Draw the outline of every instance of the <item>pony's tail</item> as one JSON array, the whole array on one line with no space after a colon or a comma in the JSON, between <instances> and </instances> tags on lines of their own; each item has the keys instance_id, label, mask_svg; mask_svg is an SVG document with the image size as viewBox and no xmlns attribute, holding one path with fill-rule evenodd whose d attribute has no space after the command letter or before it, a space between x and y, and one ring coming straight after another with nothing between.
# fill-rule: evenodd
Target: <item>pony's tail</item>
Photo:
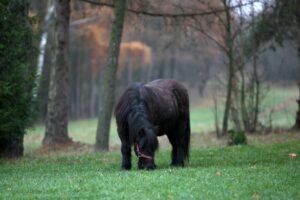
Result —
<instances>
[{"instance_id":1,"label":"pony's tail","mask_svg":"<svg viewBox=\"0 0 300 200\"><path fill-rule=\"evenodd\" d=\"M190 124L189 113L186 121L186 127L184 137L184 153L185 159L189 160L189 156L190 142L190 137L191 133Z\"/></svg>"}]
</instances>

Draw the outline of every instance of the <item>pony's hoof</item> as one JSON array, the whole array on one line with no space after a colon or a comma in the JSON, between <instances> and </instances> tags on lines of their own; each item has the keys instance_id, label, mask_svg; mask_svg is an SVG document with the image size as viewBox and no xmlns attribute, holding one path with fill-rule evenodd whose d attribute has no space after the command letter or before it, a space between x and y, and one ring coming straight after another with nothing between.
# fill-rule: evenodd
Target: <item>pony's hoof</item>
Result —
<instances>
[{"instance_id":1,"label":"pony's hoof","mask_svg":"<svg viewBox=\"0 0 300 200\"><path fill-rule=\"evenodd\" d=\"M137 167L141 170L152 170L156 169L156 165L155 164L153 165L149 165L143 166L145 165L140 165Z\"/></svg>"},{"instance_id":2,"label":"pony's hoof","mask_svg":"<svg viewBox=\"0 0 300 200\"><path fill-rule=\"evenodd\" d=\"M138 164L138 169L141 169L152 170L156 168L156 164L155 164L154 160L149 160L141 159L140 157Z\"/></svg>"},{"instance_id":3,"label":"pony's hoof","mask_svg":"<svg viewBox=\"0 0 300 200\"><path fill-rule=\"evenodd\" d=\"M182 167L183 168L184 167L184 163L171 163L171 166L174 167Z\"/></svg>"},{"instance_id":4,"label":"pony's hoof","mask_svg":"<svg viewBox=\"0 0 300 200\"><path fill-rule=\"evenodd\" d=\"M121 170L131 170L131 166L125 165L123 166L121 166Z\"/></svg>"},{"instance_id":5,"label":"pony's hoof","mask_svg":"<svg viewBox=\"0 0 300 200\"><path fill-rule=\"evenodd\" d=\"M154 164L154 165L148 166L144 169L148 170L152 170L156 169L156 165Z\"/></svg>"}]
</instances>

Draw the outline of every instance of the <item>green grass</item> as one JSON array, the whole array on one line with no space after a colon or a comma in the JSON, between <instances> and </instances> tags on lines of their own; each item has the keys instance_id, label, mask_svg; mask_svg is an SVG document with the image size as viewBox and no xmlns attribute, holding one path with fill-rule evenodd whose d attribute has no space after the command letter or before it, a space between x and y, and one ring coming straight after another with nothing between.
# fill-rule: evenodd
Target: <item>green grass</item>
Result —
<instances>
[{"instance_id":1,"label":"green grass","mask_svg":"<svg viewBox=\"0 0 300 200\"><path fill-rule=\"evenodd\" d=\"M56 156L26 157L20 160L0 161L0 199L259 199L300 199L300 186L300 141L287 143L267 145L243 146L220 148L194 149L191 152L190 162L186 168L169 168L170 152L165 150L157 153L156 160L159 169L152 171L141 171L136 169L136 159L134 156L134 168L129 172L120 171L120 153L91 154L76 156ZM292 152L298 154L294 159L287 156Z\"/></svg>"},{"instance_id":2,"label":"green grass","mask_svg":"<svg viewBox=\"0 0 300 200\"><path fill-rule=\"evenodd\" d=\"M201 143L194 140L201 139L199 134L214 130L213 104L206 99L205 108L201 103L193 105L190 111L191 127L193 133L192 144L191 158L186 168L169 168L170 154L169 149L163 148L156 154L156 162L158 169L154 171L139 171L136 166L137 158L133 157L133 170L126 172L120 171L120 164L121 156L119 152L113 152L100 154L74 153L68 156L59 154L50 154L44 155L40 153L35 154L35 150L40 147L45 128L40 124L29 130L25 138L25 158L18 160L0 160L0 199L300 199L300 162L299 158L300 152L300 142L299 137L292 137L296 140L278 144L253 145L252 141L251 145L245 146L200 149L195 143ZM297 107L293 102L285 105L278 109L277 107L291 99L297 97L298 93L296 88L275 88L263 102L260 120L268 123L270 108L276 108L272 115L272 126L291 127L294 122L294 117ZM69 133L73 140L94 145L97 119L85 120L73 121L69 123ZM114 120L111 125L111 144L118 141L116 128ZM281 137L289 137L288 134L273 134L271 138L267 137L264 139L275 141ZM293 158L289 158L287 153L295 153L299 156ZM251 135L250 141L262 140L261 136L254 140Z\"/></svg>"}]
</instances>

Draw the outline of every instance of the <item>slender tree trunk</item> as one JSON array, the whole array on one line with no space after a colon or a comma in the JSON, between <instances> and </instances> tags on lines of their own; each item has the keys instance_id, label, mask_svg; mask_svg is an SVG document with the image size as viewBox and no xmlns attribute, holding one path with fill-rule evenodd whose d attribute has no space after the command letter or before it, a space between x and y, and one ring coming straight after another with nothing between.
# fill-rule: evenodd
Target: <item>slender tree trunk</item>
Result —
<instances>
[{"instance_id":1,"label":"slender tree trunk","mask_svg":"<svg viewBox=\"0 0 300 200\"><path fill-rule=\"evenodd\" d=\"M96 92L95 109L96 111L95 116L98 116L98 110L99 112L102 104L103 98L102 100L103 95L102 86L103 74L102 70L99 70L97 74L96 81Z\"/></svg>"},{"instance_id":2,"label":"slender tree trunk","mask_svg":"<svg viewBox=\"0 0 300 200\"><path fill-rule=\"evenodd\" d=\"M245 130L248 130L249 126L249 122L248 119L249 119L246 106L246 99L245 78L244 69L242 68L240 69L241 83L240 100L241 113L243 124Z\"/></svg>"},{"instance_id":3,"label":"slender tree trunk","mask_svg":"<svg viewBox=\"0 0 300 200\"><path fill-rule=\"evenodd\" d=\"M299 97L296 102L297 102L298 106L298 110L297 110L295 119L295 123L293 127L294 129L299 130L300 128L300 79L297 84L299 89ZM300 57L300 44L298 44L298 57ZM299 21L300 24L300 16L298 21Z\"/></svg>"},{"instance_id":4,"label":"slender tree trunk","mask_svg":"<svg viewBox=\"0 0 300 200\"><path fill-rule=\"evenodd\" d=\"M37 87L39 90L40 78L44 67L45 53L46 47L48 39L48 33L51 22L51 19L54 12L54 7L53 2L52 0L48 0L47 7L47 12L45 16L44 23L43 32L40 41L39 48L39 52L37 64L37 82L36 80Z\"/></svg>"},{"instance_id":5,"label":"slender tree trunk","mask_svg":"<svg viewBox=\"0 0 300 200\"><path fill-rule=\"evenodd\" d=\"M214 109L213 108L214 117L215 125L216 133L218 138L221 137L221 134L219 126L219 117L218 112L219 114L218 107L218 103L217 96L215 95L213 95Z\"/></svg>"},{"instance_id":6,"label":"slender tree trunk","mask_svg":"<svg viewBox=\"0 0 300 200\"><path fill-rule=\"evenodd\" d=\"M68 74L69 62L68 58L69 32L70 0L55 0L55 19L56 23L55 44L55 52L53 65L51 70L51 76L49 92L48 113L46 123L46 129L45 136L43 140L43 144L47 146L54 146L58 144L63 144L72 142L68 135L68 88Z\"/></svg>"},{"instance_id":7,"label":"slender tree trunk","mask_svg":"<svg viewBox=\"0 0 300 200\"><path fill-rule=\"evenodd\" d=\"M253 123L251 125L251 129L248 131L253 132L257 131L256 130L257 123L258 119L258 115L260 110L260 82L258 77L257 68L257 55L255 52L253 60L254 59L253 63L254 71L253 73L255 85L254 91L255 99L254 106L254 110Z\"/></svg>"},{"instance_id":8,"label":"slender tree trunk","mask_svg":"<svg viewBox=\"0 0 300 200\"><path fill-rule=\"evenodd\" d=\"M296 102L297 102L298 106L298 111L296 112L296 116L295 123L293 127L293 129L299 130L300 128L300 80L298 83L299 93L299 97Z\"/></svg>"},{"instance_id":9,"label":"slender tree trunk","mask_svg":"<svg viewBox=\"0 0 300 200\"><path fill-rule=\"evenodd\" d=\"M36 82L36 90L34 94L37 98L39 114L38 119L45 120L47 109L48 90L49 84L49 69L50 68L45 65L46 54L49 52L46 52L46 48L49 40L50 30L50 26L53 18L54 10L54 5L53 0L47 0L46 14L43 21L42 32L39 44L39 52L37 61Z\"/></svg>"},{"instance_id":10,"label":"slender tree trunk","mask_svg":"<svg viewBox=\"0 0 300 200\"><path fill-rule=\"evenodd\" d=\"M109 151L109 137L110 125L115 96L116 74L118 64L118 60L122 35L124 20L125 16L126 0L114 0L115 4L114 17L112 28L110 41L109 46L108 60L107 65L104 70L103 93L104 93L103 100L98 120L95 149L97 151Z\"/></svg>"},{"instance_id":11,"label":"slender tree trunk","mask_svg":"<svg viewBox=\"0 0 300 200\"><path fill-rule=\"evenodd\" d=\"M223 4L225 8L226 20L226 34L225 39L227 50L226 54L229 62L228 65L228 74L227 91L225 107L224 115L223 117L222 134L223 136L227 134L228 124L229 114L230 114L232 90L233 81L234 67L233 47L233 41L231 27L231 19L229 5L227 4L227 0L223 0Z\"/></svg>"},{"instance_id":12,"label":"slender tree trunk","mask_svg":"<svg viewBox=\"0 0 300 200\"><path fill-rule=\"evenodd\" d=\"M88 117L92 117L93 115L93 92L94 94L93 89L94 91L93 85L94 87L93 82L94 84L92 70L91 63L88 64L89 68L87 77L88 79L88 100L87 98L88 106L87 104L88 108Z\"/></svg>"},{"instance_id":13,"label":"slender tree trunk","mask_svg":"<svg viewBox=\"0 0 300 200\"><path fill-rule=\"evenodd\" d=\"M171 52L172 54L171 56L170 65L169 78L174 78L174 74L176 66L176 50L174 46Z\"/></svg>"}]
</instances>

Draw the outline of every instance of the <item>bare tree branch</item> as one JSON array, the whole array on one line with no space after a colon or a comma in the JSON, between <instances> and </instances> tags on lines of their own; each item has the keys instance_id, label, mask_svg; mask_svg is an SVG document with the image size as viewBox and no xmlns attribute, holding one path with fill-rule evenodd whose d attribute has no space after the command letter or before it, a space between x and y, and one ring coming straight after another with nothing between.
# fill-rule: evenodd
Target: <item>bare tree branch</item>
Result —
<instances>
[{"instance_id":1,"label":"bare tree branch","mask_svg":"<svg viewBox=\"0 0 300 200\"><path fill-rule=\"evenodd\" d=\"M197 12L185 13L184 12L180 13L171 13L159 12L155 12L144 10L139 10L130 8L126 8L127 11L135 14L148 16L155 17L175 18L183 18L201 16L212 15L218 13L223 12L226 10L223 8L217 8L213 10ZM102 2L99 0L78 0L80 1L88 3L95 5L108 7L113 8L116 6L112 3ZM260 2L260 0L253 0L244 4L239 4L229 7L230 11L231 10L241 7L250 5L256 2Z\"/></svg>"},{"instance_id":2,"label":"bare tree branch","mask_svg":"<svg viewBox=\"0 0 300 200\"><path fill-rule=\"evenodd\" d=\"M97 16L94 16L87 18L77 20L70 23L70 27L73 28L77 28L81 26L82 25L90 24L95 22L99 20L100 19L101 19L99 15L95 15Z\"/></svg>"},{"instance_id":3,"label":"bare tree branch","mask_svg":"<svg viewBox=\"0 0 300 200\"><path fill-rule=\"evenodd\" d=\"M211 35L202 29L201 24L200 22L198 22L197 18L194 18L195 21L199 23L198 24L200 24L200 25L201 26L193 25L194 24L188 25L198 31L209 39L213 41L221 50L227 53L228 51L225 45L220 42Z\"/></svg>"}]
</instances>

